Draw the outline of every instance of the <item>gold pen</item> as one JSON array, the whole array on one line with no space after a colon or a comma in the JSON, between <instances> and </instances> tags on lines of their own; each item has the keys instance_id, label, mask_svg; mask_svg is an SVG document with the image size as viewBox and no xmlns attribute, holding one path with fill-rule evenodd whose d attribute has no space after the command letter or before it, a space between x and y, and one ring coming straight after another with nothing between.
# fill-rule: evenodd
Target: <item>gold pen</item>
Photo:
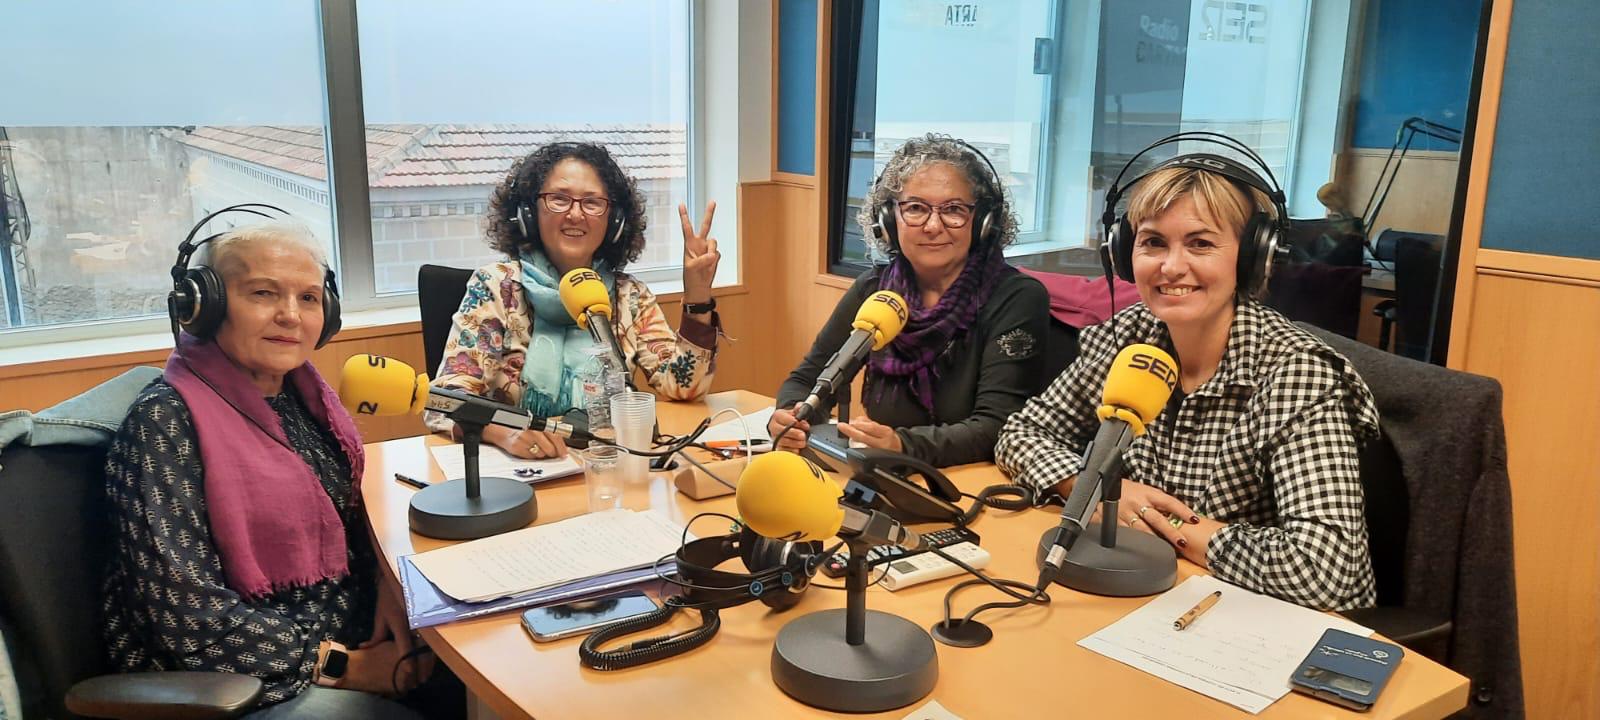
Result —
<instances>
[{"instance_id":1,"label":"gold pen","mask_svg":"<svg viewBox=\"0 0 1600 720\"><path fill-rule=\"evenodd\" d=\"M1173 622L1173 628L1180 631L1185 629L1217 603L1221 595L1221 591L1217 590L1204 598L1177 620Z\"/></svg>"}]
</instances>

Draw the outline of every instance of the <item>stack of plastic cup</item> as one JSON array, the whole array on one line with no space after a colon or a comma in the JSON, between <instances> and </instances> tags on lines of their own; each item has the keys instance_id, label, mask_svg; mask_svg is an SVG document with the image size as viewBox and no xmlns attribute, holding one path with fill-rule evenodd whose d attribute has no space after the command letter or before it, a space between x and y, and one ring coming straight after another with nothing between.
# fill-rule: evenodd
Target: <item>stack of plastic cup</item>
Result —
<instances>
[{"instance_id":1,"label":"stack of plastic cup","mask_svg":"<svg viewBox=\"0 0 1600 720\"><path fill-rule=\"evenodd\" d=\"M647 451L653 450L653 433L656 415L656 396L647 392L626 392L615 395L611 400L611 420L616 432L617 444L629 449ZM650 506L649 458L625 453L618 461L624 487L623 506L637 510L647 510Z\"/></svg>"}]
</instances>

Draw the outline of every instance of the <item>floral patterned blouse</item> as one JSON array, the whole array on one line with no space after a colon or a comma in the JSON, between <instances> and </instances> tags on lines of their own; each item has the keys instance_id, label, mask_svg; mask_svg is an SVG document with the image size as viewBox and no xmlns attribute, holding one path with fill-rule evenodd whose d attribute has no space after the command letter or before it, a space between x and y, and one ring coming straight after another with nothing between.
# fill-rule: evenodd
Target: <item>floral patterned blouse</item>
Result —
<instances>
[{"instance_id":1,"label":"floral patterned blouse","mask_svg":"<svg viewBox=\"0 0 1600 720\"><path fill-rule=\"evenodd\" d=\"M521 376L535 319L520 283L521 271L518 262L504 261L480 267L469 281L460 310L455 314L434 385L462 391L520 407L523 390ZM613 328L631 373L642 370L650 387L659 395L672 400L694 400L706 394L712 382L720 321L714 313L710 326L684 314L680 322L681 334L672 329L655 297L643 281L621 272L616 274ZM431 411L426 418L430 429L448 431L451 422Z\"/></svg>"}]
</instances>

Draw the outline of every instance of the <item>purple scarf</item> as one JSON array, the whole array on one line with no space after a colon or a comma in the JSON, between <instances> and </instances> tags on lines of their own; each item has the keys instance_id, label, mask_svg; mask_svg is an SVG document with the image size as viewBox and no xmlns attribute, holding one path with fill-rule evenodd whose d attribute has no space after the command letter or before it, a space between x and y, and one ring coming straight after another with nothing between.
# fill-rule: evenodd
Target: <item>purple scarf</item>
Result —
<instances>
[{"instance_id":1,"label":"purple scarf","mask_svg":"<svg viewBox=\"0 0 1600 720\"><path fill-rule=\"evenodd\" d=\"M953 341L966 333L1002 278L1016 270L1007 264L1000 248L994 245L986 255L970 254L958 278L933 307L924 309L914 275L903 255L894 256L880 279L880 289L894 291L906 299L910 310L909 320L901 332L883 351L874 353L870 356L868 381L878 380L868 394L880 398L889 382L907 382L916 401L933 416L934 384L938 378L936 360Z\"/></svg>"},{"instance_id":2,"label":"purple scarf","mask_svg":"<svg viewBox=\"0 0 1600 720\"><path fill-rule=\"evenodd\" d=\"M330 497L309 465L289 446L279 418L247 375L214 344L185 334L167 362L164 377L179 393L191 413L198 436L210 533L218 550L227 586L250 600L285 589L304 586L348 574L345 527ZM331 431L352 464L353 502L358 502L365 455L354 422L309 361L286 375L315 420Z\"/></svg>"}]
</instances>

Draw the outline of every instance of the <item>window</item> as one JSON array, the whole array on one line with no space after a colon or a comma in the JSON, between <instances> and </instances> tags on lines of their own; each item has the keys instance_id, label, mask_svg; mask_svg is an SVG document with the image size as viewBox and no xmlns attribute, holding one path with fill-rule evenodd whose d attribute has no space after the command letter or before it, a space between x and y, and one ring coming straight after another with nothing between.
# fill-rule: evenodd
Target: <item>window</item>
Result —
<instances>
[{"instance_id":1,"label":"window","mask_svg":"<svg viewBox=\"0 0 1600 720\"><path fill-rule=\"evenodd\" d=\"M682 242L676 207L689 199L688 147L690 6L687 0L650 0L642 2L527 2L523 0L475 0L445 4L362 0L358 4L371 203L374 209L405 204L403 218L373 213L373 285L379 294L413 292L421 263L471 268L504 258L486 246L481 224L490 194L516 160L555 140L588 141L605 145L636 181L646 203L647 240L643 255L628 269L648 279L680 278Z\"/></svg>"},{"instance_id":2,"label":"window","mask_svg":"<svg viewBox=\"0 0 1600 720\"><path fill-rule=\"evenodd\" d=\"M719 283L737 277L731 175L723 169L738 151L694 152L692 118L709 111L694 102L693 32L709 11L693 0L475 0L446 4L375 0L287 0L269 3L189 3L127 6L83 0L0 5L0 18L16 58L40 60L0 65L0 346L162 331L175 246L208 210L242 202L273 203L306 222L331 251L349 309L410 304L418 266L428 262L472 268L498 258L484 243L482 224L490 193L515 160L552 139L592 140L607 145L638 183L648 205L646 253L629 269L664 292L676 290L683 251L675 206L696 196L696 166L703 163L726 208L716 232L725 250ZM347 148L341 138L363 136L338 98L328 98L329 79L356 83L365 117L365 148ZM369 199L332 191L329 177L345 169L334 158L365 156ZM735 36L738 7L717 5L716 32ZM369 237L338 221L353 216L370 222ZM212 233L249 219L234 218L213 222ZM351 47L360 47L360 76L349 81L356 59Z\"/></svg>"},{"instance_id":3,"label":"window","mask_svg":"<svg viewBox=\"0 0 1600 720\"><path fill-rule=\"evenodd\" d=\"M326 177L301 171L322 154L323 83L316 2L127 4L62 0L46 3L10 3L0 10L13 61L0 67L0 261L0 330L118 320L163 314L177 245L205 211L248 200L278 205L302 219L331 247L331 218ZM283 150L266 158L255 148L267 140ZM237 217L213 223L212 232L241 221Z\"/></svg>"},{"instance_id":4,"label":"window","mask_svg":"<svg viewBox=\"0 0 1600 720\"><path fill-rule=\"evenodd\" d=\"M854 274L869 258L854 215L871 182L903 140L932 131L965 139L989 157L1011 197L1021 230L1010 256L1050 254L1047 265L1084 263L1082 249L1098 245L1100 208L1106 187L1126 160L1151 141L1182 130L1210 130L1229 134L1256 149L1286 186L1294 166L1303 71L1307 49L1307 1L1282 3L1212 0L1125 0L1097 3L1033 0L974 3L937 3L914 0L870 0L861 4L859 19L840 12L836 60L848 75L834 77L853 88L835 142L834 158L848 145L847 160L837 172L832 254L836 271Z\"/></svg>"}]
</instances>

